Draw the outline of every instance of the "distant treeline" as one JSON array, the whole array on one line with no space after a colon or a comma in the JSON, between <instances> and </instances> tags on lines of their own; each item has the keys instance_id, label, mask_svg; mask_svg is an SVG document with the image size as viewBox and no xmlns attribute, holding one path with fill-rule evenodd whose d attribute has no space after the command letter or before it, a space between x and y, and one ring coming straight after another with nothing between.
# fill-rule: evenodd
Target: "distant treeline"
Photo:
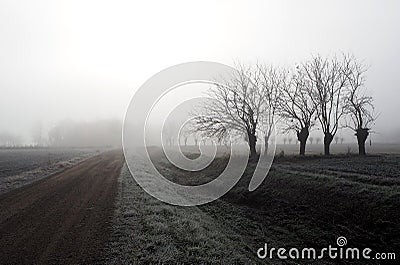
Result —
<instances>
[{"instance_id":1,"label":"distant treeline","mask_svg":"<svg viewBox=\"0 0 400 265\"><path fill-rule=\"evenodd\" d=\"M90 121L90 122L66 120L61 121L47 129L40 123L35 123L30 133L31 138L27 141L20 136L9 132L4 131L0 132L0 147L11 148L16 148L21 147L23 148L36 147L92 147L121 146L122 136L122 121L115 119L103 119L105 120Z\"/></svg>"},{"instance_id":2,"label":"distant treeline","mask_svg":"<svg viewBox=\"0 0 400 265\"><path fill-rule=\"evenodd\" d=\"M21 144L21 137L17 135L11 133L9 132L4 131L0 132L0 147L9 147L20 146Z\"/></svg>"},{"instance_id":3,"label":"distant treeline","mask_svg":"<svg viewBox=\"0 0 400 265\"><path fill-rule=\"evenodd\" d=\"M50 146L81 147L117 146L121 146L122 123L118 120L100 120L93 122L86 122L64 121L51 128L48 133L48 143Z\"/></svg>"}]
</instances>

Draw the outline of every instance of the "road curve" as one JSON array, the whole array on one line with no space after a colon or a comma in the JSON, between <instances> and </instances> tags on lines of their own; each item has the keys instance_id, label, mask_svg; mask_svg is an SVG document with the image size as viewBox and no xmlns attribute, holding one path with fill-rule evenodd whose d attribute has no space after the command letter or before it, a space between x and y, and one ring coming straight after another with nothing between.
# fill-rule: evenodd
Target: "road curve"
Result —
<instances>
[{"instance_id":1,"label":"road curve","mask_svg":"<svg viewBox=\"0 0 400 265\"><path fill-rule=\"evenodd\" d=\"M74 167L28 186L13 191L0 198L0 264L86 264L98 261L105 242L110 231L111 218L113 214L115 197L117 193L117 181L124 160L122 150L108 152L95 156L84 161Z\"/></svg>"}]
</instances>

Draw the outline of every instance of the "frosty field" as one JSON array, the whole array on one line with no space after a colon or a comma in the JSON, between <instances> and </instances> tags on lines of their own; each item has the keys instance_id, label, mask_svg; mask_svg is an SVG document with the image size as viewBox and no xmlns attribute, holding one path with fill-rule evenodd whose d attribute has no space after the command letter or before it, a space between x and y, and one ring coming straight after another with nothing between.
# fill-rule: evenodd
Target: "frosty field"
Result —
<instances>
[{"instance_id":1,"label":"frosty field","mask_svg":"<svg viewBox=\"0 0 400 265\"><path fill-rule=\"evenodd\" d=\"M72 166L86 158L98 152L98 150L92 149L56 148L35 148L33 149L0 149L0 194L4 193L40 179L56 172L63 170Z\"/></svg>"}]
</instances>

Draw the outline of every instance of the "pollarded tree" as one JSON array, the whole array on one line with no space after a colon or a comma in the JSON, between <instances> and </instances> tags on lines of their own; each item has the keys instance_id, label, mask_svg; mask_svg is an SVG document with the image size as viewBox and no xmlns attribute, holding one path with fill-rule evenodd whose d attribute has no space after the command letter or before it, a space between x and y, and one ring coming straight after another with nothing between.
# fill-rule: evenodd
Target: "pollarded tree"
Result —
<instances>
[{"instance_id":1,"label":"pollarded tree","mask_svg":"<svg viewBox=\"0 0 400 265\"><path fill-rule=\"evenodd\" d=\"M259 69L254 69L239 65L234 75L228 80L218 80L209 90L208 95L211 99L203 104L197 112L197 116L193 119L193 125L197 132L201 132L204 137L220 139L225 139L229 133L233 133L237 135L241 135L245 134L250 151L250 157L254 159L257 155L256 150L257 132L261 127L264 117L267 108L266 101L268 98L266 91L259 83L261 80L259 73Z\"/></svg>"},{"instance_id":2,"label":"pollarded tree","mask_svg":"<svg viewBox=\"0 0 400 265\"><path fill-rule=\"evenodd\" d=\"M300 148L299 155L305 155L306 144L311 129L315 124L315 117L316 107L311 98L307 89L310 85L305 82L309 81L305 78L305 74L299 66L293 76L281 85L282 96L279 101L279 115L282 117L286 124L285 130L288 131L292 130L296 132L297 138L300 143Z\"/></svg>"},{"instance_id":3,"label":"pollarded tree","mask_svg":"<svg viewBox=\"0 0 400 265\"><path fill-rule=\"evenodd\" d=\"M370 127L377 117L375 114L372 97L367 95L365 85L364 87L365 75L367 68L362 64L353 56L351 61L351 65L347 70L346 75L348 79L348 84L346 100L346 126L354 130L357 140L359 148L359 155L366 155L365 143L369 135Z\"/></svg>"},{"instance_id":4,"label":"pollarded tree","mask_svg":"<svg viewBox=\"0 0 400 265\"><path fill-rule=\"evenodd\" d=\"M348 79L346 74L350 65L351 57L347 55L344 55L339 58L335 56L330 59L318 55L302 64L302 70L304 71L308 86L307 87L308 92L316 110L316 114L321 126L324 136L323 142L325 155L330 155L330 145L339 128L341 118L345 113L345 90L348 83Z\"/></svg>"}]
</instances>

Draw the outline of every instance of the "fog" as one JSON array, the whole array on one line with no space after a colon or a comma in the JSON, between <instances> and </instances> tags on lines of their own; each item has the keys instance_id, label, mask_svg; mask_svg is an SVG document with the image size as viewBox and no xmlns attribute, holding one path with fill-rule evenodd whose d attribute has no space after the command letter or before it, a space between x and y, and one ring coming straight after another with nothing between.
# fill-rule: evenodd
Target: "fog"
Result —
<instances>
[{"instance_id":1,"label":"fog","mask_svg":"<svg viewBox=\"0 0 400 265\"><path fill-rule=\"evenodd\" d=\"M44 136L50 141L48 132L67 121L80 127L105 121L122 123L125 111L135 90L151 76L167 67L188 61L207 60L233 65L237 60L247 63L258 61L290 66L317 53L324 55L343 52L351 52L370 66L367 76L366 86L374 97L376 108L380 115L373 130L373 140L379 142L399 142L400 125L396 116L400 111L399 97L400 59L398 48L400 44L400 1L394 1L184 1L12 1L0 0L0 134L11 136L24 143L34 143L34 131L39 127L45 131Z\"/></svg>"}]
</instances>

